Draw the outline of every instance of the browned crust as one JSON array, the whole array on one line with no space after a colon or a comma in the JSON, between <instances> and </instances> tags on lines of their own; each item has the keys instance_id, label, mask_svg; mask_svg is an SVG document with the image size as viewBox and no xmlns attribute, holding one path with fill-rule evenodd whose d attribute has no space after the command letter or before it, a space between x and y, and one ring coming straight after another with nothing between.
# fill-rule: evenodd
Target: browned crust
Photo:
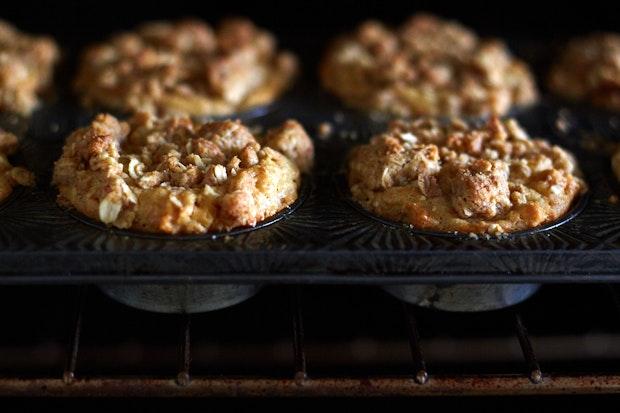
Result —
<instances>
[{"instance_id":1,"label":"browned crust","mask_svg":"<svg viewBox=\"0 0 620 413\"><path fill-rule=\"evenodd\" d=\"M127 122L121 122L111 115L101 114L87 127L79 129L69 136L60 159L55 164L53 182L58 188L60 204L74 207L86 216L112 226L148 232L172 234L180 233L195 234L255 225L293 203L297 199L301 173L294 161L268 146L262 146L254 135L238 121L226 121L198 123L187 117L160 119L149 113L138 113ZM311 142L301 126L294 125L298 139ZM292 133L285 127L281 133Z\"/></svg>"},{"instance_id":2,"label":"browned crust","mask_svg":"<svg viewBox=\"0 0 620 413\"><path fill-rule=\"evenodd\" d=\"M17 151L18 143L17 137L13 134L0 129L0 202L4 201L12 192L14 188L19 185L30 186L34 185L34 175L29 171L21 167L15 167L10 164L7 157Z\"/></svg>"},{"instance_id":3,"label":"browned crust","mask_svg":"<svg viewBox=\"0 0 620 413\"><path fill-rule=\"evenodd\" d=\"M289 53L278 51L273 36L244 19L230 19L223 22L214 30L204 22L193 20L174 22L153 22L142 25L133 32L118 34L106 42L91 46L83 56L75 82L75 88L86 106L101 106L126 112L147 111L159 114L182 114L195 116L216 115L226 115L271 103L290 85L297 70L296 58Z\"/></svg>"},{"instance_id":4,"label":"browned crust","mask_svg":"<svg viewBox=\"0 0 620 413\"><path fill-rule=\"evenodd\" d=\"M577 196L586 190L586 184L580 177L576 162L570 153L543 140L530 138L514 119L503 121L494 118L483 128L471 127L459 119L446 126L430 119L420 119L409 122L394 121L385 133L375 136L369 144L358 146L352 151L348 164L348 180L353 198L369 211L386 218L410 224L419 229L465 233L498 235L536 227L556 220L566 213Z\"/></svg>"},{"instance_id":5,"label":"browned crust","mask_svg":"<svg viewBox=\"0 0 620 413\"><path fill-rule=\"evenodd\" d=\"M324 87L344 101L347 105L364 110L386 112L400 116L474 115L505 114L512 106L533 104L538 96L533 76L525 63L513 57L503 43L497 40L481 40L471 31L455 22L445 21L430 15L421 14L413 16L397 30L390 29L378 22L368 21L360 25L354 33L343 36L332 43L320 65L320 76Z\"/></svg>"},{"instance_id":6,"label":"browned crust","mask_svg":"<svg viewBox=\"0 0 620 413\"><path fill-rule=\"evenodd\" d=\"M587 101L597 106L614 111L620 111L620 34L614 33L597 33L581 38L577 38L570 41L549 74L549 87L555 93L567 99L575 101Z\"/></svg>"},{"instance_id":7,"label":"browned crust","mask_svg":"<svg viewBox=\"0 0 620 413\"><path fill-rule=\"evenodd\" d=\"M59 57L59 51L55 42L50 37L32 36L21 32L6 22L0 20L0 110L13 112L24 115L29 115L39 104L38 95L50 86L53 75L53 68Z\"/></svg>"}]
</instances>

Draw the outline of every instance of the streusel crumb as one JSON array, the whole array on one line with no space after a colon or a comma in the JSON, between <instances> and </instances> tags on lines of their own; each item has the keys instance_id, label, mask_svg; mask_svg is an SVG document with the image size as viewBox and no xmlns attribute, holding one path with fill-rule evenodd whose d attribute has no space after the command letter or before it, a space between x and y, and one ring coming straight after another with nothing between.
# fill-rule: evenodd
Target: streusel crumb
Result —
<instances>
[{"instance_id":1,"label":"streusel crumb","mask_svg":"<svg viewBox=\"0 0 620 413\"><path fill-rule=\"evenodd\" d=\"M79 129L68 138L61 157L55 164L53 182L59 189L59 203L75 208L88 217L119 228L128 228L140 231L172 234L230 230L238 227L253 226L293 203L297 199L300 182L300 167L305 168L312 164L312 142L301 126L292 120L278 128L267 132L268 138L263 146L242 122L229 120L204 123L193 122L189 117L158 118L151 114L143 112L135 115L127 122L122 122L109 114L101 114L87 127ZM269 141L288 143L287 148L306 148L298 152L294 149L285 154L270 146Z\"/></svg>"},{"instance_id":2,"label":"streusel crumb","mask_svg":"<svg viewBox=\"0 0 620 413\"><path fill-rule=\"evenodd\" d=\"M0 20L0 110L13 112L23 115L29 115L39 104L38 95L50 86L53 75L53 68L59 57L59 50L52 38L33 36L21 32L6 22Z\"/></svg>"},{"instance_id":3,"label":"streusel crumb","mask_svg":"<svg viewBox=\"0 0 620 413\"><path fill-rule=\"evenodd\" d=\"M411 224L416 228L436 231L498 235L536 227L557 219L568 211L576 197L586 190L586 184L580 177L576 161L570 153L543 140L533 139L512 119L502 121L493 117L485 127L473 127L460 120L455 120L446 126L433 119L421 118L410 122L393 121L387 131L374 137L369 144L359 146L352 151L348 164L348 181L353 198L369 211L386 218Z\"/></svg>"},{"instance_id":4,"label":"streusel crumb","mask_svg":"<svg viewBox=\"0 0 620 413\"><path fill-rule=\"evenodd\" d=\"M0 202L6 199L12 192L14 187L18 185L29 186L34 185L34 175L29 171L22 167L15 167L10 164L8 160L8 156L14 153L18 147L18 138L13 134L0 129Z\"/></svg>"},{"instance_id":5,"label":"streusel crumb","mask_svg":"<svg viewBox=\"0 0 620 413\"><path fill-rule=\"evenodd\" d=\"M177 114L197 116L225 115L271 103L289 86L296 72L296 58L289 53L277 51L274 36L244 19L224 20L215 30L204 22L193 20L174 22L151 22L139 27L133 32L116 35L106 42L90 47L84 54L74 86L86 106L101 106L126 112L147 111L159 114Z\"/></svg>"},{"instance_id":6,"label":"streusel crumb","mask_svg":"<svg viewBox=\"0 0 620 413\"><path fill-rule=\"evenodd\" d=\"M620 111L620 34L610 33L597 33L583 38L573 39L567 46L550 72L549 81L549 87L555 93L567 99L575 101L588 101L597 106L614 111Z\"/></svg>"},{"instance_id":7,"label":"streusel crumb","mask_svg":"<svg viewBox=\"0 0 620 413\"><path fill-rule=\"evenodd\" d=\"M513 106L533 104L537 99L537 91L533 77L526 65L512 56L506 46L499 40L481 40L473 32L457 23L443 20L430 15L414 15L397 30L391 29L376 21L365 22L353 33L337 39L329 49L321 65L321 79L324 87L342 99L347 105L364 110L386 112L401 116L473 115L504 114Z\"/></svg>"}]
</instances>

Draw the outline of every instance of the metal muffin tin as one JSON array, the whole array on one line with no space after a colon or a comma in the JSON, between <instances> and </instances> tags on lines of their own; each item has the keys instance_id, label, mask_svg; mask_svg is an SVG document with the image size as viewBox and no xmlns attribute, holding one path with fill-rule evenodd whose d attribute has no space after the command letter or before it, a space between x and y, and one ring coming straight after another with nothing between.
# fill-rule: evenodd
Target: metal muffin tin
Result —
<instances>
[{"instance_id":1,"label":"metal muffin tin","mask_svg":"<svg viewBox=\"0 0 620 413\"><path fill-rule=\"evenodd\" d=\"M109 297L126 305L139 309L153 312L168 313L191 313L206 312L225 308L242 302L252 297L260 290L261 286L256 284L201 284L197 285L188 283L176 285L142 284L104 284L99 286L100 290Z\"/></svg>"},{"instance_id":2,"label":"metal muffin tin","mask_svg":"<svg viewBox=\"0 0 620 413\"><path fill-rule=\"evenodd\" d=\"M53 165L70 130L86 124L91 114L80 109L71 98L64 98L37 111L26 125L1 118L2 126L15 131L24 139L16 161L37 173L37 188L17 190L0 208L0 284L98 284L113 297L128 304L153 311L201 311L232 303L227 293L240 287L284 283L360 284L381 286L404 300L443 309L473 311L513 304L535 292L538 284L620 281L620 206L609 201L610 195L620 194L620 187L612 173L608 152L587 150L581 143L595 134L605 142L614 142L620 134L620 116L543 99L543 103L513 113L532 135L546 138L575 152L591 190L566 222L548 228L522 232L500 239L477 239L422 231L387 223L356 208L337 182L348 151L385 127L385 118L346 109L318 88L315 81L306 79L267 112L244 117L247 124L270 127L290 118L297 118L316 139L316 168L304 181L308 192L298 208L267 226L216 236L154 236L110 229L90 223L57 205L49 185ZM321 122L330 122L334 132L326 139L320 139L316 131ZM248 287L236 296L241 299L251 295L255 288ZM570 119L560 125L557 118ZM214 297L226 295L219 303Z\"/></svg>"},{"instance_id":3,"label":"metal muffin tin","mask_svg":"<svg viewBox=\"0 0 620 413\"><path fill-rule=\"evenodd\" d=\"M446 311L461 312L474 312L494 310L512 306L526 300L537 292L540 288L540 284L427 284L417 285L406 285L384 286L387 292L404 301L424 307Z\"/></svg>"},{"instance_id":4,"label":"metal muffin tin","mask_svg":"<svg viewBox=\"0 0 620 413\"><path fill-rule=\"evenodd\" d=\"M383 287L384 290L405 302L439 310L461 312L470 312L494 310L512 306L526 300L533 295L540 289L541 285L535 283L515 284L418 284L388 285ZM589 194L587 193L578 198L566 214L557 220L538 227L513 233L512 237L525 236L548 231L561 226L568 222L579 214L587 204ZM351 198L348 189L345 175L339 177L338 182L341 192L345 198L349 198L350 206L361 213L388 226L399 229L404 227L404 224L379 217L366 210ZM466 234L447 234L435 231L417 230L418 234L437 236L449 236L464 239L471 238Z\"/></svg>"}]
</instances>

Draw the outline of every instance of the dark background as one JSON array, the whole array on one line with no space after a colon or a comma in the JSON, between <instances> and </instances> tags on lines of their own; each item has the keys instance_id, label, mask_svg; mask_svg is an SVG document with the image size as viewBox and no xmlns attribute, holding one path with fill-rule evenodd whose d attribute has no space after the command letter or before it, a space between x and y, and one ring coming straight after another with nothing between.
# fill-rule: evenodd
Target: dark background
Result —
<instances>
[{"instance_id":1,"label":"dark background","mask_svg":"<svg viewBox=\"0 0 620 413\"><path fill-rule=\"evenodd\" d=\"M177 18L187 16L198 16L212 23L227 15L245 15L253 18L261 25L277 33L285 44L294 40L301 39L308 44L320 43L333 34L349 29L362 19L373 17L393 23L399 23L408 15L418 11L428 11L459 20L485 35L503 36L508 35L530 36L550 39L597 30L611 30L620 31L620 1L559 2L531 1L440 1L419 0L403 2L391 1L340 1L334 0L296 1L256 0L251 2L229 1L205 1L201 2L181 0L157 2L83 0L79 1L42 1L18 0L3 2L1 17L8 20L29 31L53 34L64 43L78 44L100 38L110 32L130 28L138 22L151 19Z\"/></svg>"},{"instance_id":2,"label":"dark background","mask_svg":"<svg viewBox=\"0 0 620 413\"><path fill-rule=\"evenodd\" d=\"M161 2L125 1L114 0L46 1L16 0L3 3L0 17L12 22L25 31L52 34L62 47L64 58L60 78L60 84L71 78L77 64L76 60L84 46L92 42L105 39L112 32L130 29L140 22L156 19L176 19L186 17L199 17L212 24L224 17L238 15L250 17L259 25L275 33L281 46L296 52L301 59L305 74L312 76L326 44L334 35L351 30L363 19L374 18L395 25L404 21L408 16L417 12L430 12L446 18L459 20L483 36L503 37L516 55L529 63L538 77L545 75L551 62L569 37L596 31L620 31L620 1L589 1L581 3L521 0L517 1L447 1L443 0L389 1L318 0L312 1L277 0L231 1L197 1L177 0Z\"/></svg>"}]
</instances>

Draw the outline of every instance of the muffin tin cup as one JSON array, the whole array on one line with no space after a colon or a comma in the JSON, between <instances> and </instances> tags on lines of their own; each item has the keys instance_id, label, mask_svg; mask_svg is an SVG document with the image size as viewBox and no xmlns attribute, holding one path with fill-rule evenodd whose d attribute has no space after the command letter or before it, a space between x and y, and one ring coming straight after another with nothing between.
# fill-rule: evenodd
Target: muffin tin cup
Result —
<instances>
[{"instance_id":1,"label":"muffin tin cup","mask_svg":"<svg viewBox=\"0 0 620 413\"><path fill-rule=\"evenodd\" d=\"M380 287L401 301L424 307L438 310L454 312L480 312L500 309L512 306L526 300L537 292L541 285L533 283L525 284L422 284L400 285L385 285ZM543 226L516 232L506 236L510 237L527 236L556 228L577 216L587 203L588 194L584 194L576 200L570 210L559 219ZM433 231L422 231L404 227L402 223L391 221L377 216L366 210L349 197L345 200L351 207L370 219L378 221L387 226L393 227L394 231L408 230L426 235L452 237L464 239L470 238L465 234L456 234Z\"/></svg>"},{"instance_id":2,"label":"muffin tin cup","mask_svg":"<svg viewBox=\"0 0 620 413\"><path fill-rule=\"evenodd\" d=\"M340 174L335 177L335 185L341 198L350 208L367 217L368 219L373 220L400 231L409 231L413 233L428 236L445 237L457 239L473 239L472 235L464 233L438 231L421 229L417 229L412 226L405 223L391 220L377 215L367 210L351 197L346 181L346 175ZM578 196L573 202L571 206L565 214L555 220L539 226L496 236L490 235L478 235L479 238L498 239L504 239L532 235L558 228L578 216L586 206L590 197L590 191Z\"/></svg>"},{"instance_id":3,"label":"muffin tin cup","mask_svg":"<svg viewBox=\"0 0 620 413\"><path fill-rule=\"evenodd\" d=\"M176 284L120 284L98 283L98 288L111 299L131 307L142 310L161 313L196 313L214 311L239 304L257 294L262 288L262 284L211 284L183 282ZM302 205L312 191L311 176L302 175L297 200L287 207L253 227L240 227L228 231L210 232L202 234L172 235L143 232L114 228L86 216L74 209L67 209L57 206L63 215L70 217L78 225L84 225L102 233L121 237L127 239L141 239L145 242L199 242L205 240L220 242L228 242L236 237L252 232L257 232L288 218ZM275 105L263 106L231 117L244 120L255 119L274 111ZM86 124L96 115L97 111L75 110L75 124ZM50 186L45 195L51 204L56 204L55 200L58 194L55 188ZM44 113L49 118L55 118L55 113ZM227 117L214 117L208 119L221 119Z\"/></svg>"},{"instance_id":4,"label":"muffin tin cup","mask_svg":"<svg viewBox=\"0 0 620 413\"><path fill-rule=\"evenodd\" d=\"M496 310L512 306L527 300L539 290L541 284L421 284L417 285L393 285L381 287L395 297L408 303L432 309L454 312L478 312Z\"/></svg>"},{"instance_id":5,"label":"muffin tin cup","mask_svg":"<svg viewBox=\"0 0 620 413\"><path fill-rule=\"evenodd\" d=\"M259 292L263 285L258 284L203 284L183 283L181 284L98 284L99 289L110 298L131 307L147 311L162 313L193 313L208 312L233 306L250 298ZM157 239L198 240L206 238L214 240L259 230L275 223L293 213L303 203L311 189L308 177L304 177L300 187L298 199L291 205L273 216L259 223L254 227L247 227L235 229L227 232L210 233L199 235L187 235L175 236L134 232L133 231L108 228L103 224L86 217L74 210L65 211L78 221L105 231L112 231L124 236Z\"/></svg>"},{"instance_id":6,"label":"muffin tin cup","mask_svg":"<svg viewBox=\"0 0 620 413\"><path fill-rule=\"evenodd\" d=\"M4 211L5 209L9 209L15 202L19 202L19 198L24 197L22 196L27 196L27 193L30 188L21 186L18 185L12 189L11 193L5 198L0 201L0 212ZM1 215L0 218L1 220Z\"/></svg>"},{"instance_id":7,"label":"muffin tin cup","mask_svg":"<svg viewBox=\"0 0 620 413\"><path fill-rule=\"evenodd\" d=\"M512 306L525 301L537 292L542 285L537 283L507 284L434 284L384 285L380 287L393 296L405 302L423 307L444 311L455 312L479 312L496 310ZM473 238L468 234L416 229L404 223L394 221L378 216L367 210L359 204L351 197L346 180L346 174L342 173L334 178L334 184L342 200L351 208L368 219L379 222L395 231L408 231L425 236L443 237L467 240ZM584 209L587 204L590 193L586 192L578 197L567 212L561 218L540 226L507 234L501 238L525 237L551 230L560 227L574 218Z\"/></svg>"},{"instance_id":8,"label":"muffin tin cup","mask_svg":"<svg viewBox=\"0 0 620 413\"><path fill-rule=\"evenodd\" d=\"M312 190L312 184L309 182L310 178L304 175L298 191L298 198L291 204L270 217L257 223L254 227L239 227L227 231L207 232L203 234L184 234L174 235L135 231L130 229L122 229L109 226L99 221L89 218L73 208L66 209L59 206L63 211L74 219L79 222L102 231L106 231L121 236L147 239L151 239L183 241L199 241L204 239L217 240L259 230L274 224L294 213L303 203L307 198ZM51 202L54 202L58 194L56 190L50 188L48 195Z\"/></svg>"},{"instance_id":9,"label":"muffin tin cup","mask_svg":"<svg viewBox=\"0 0 620 413\"><path fill-rule=\"evenodd\" d=\"M194 313L207 312L225 308L238 304L252 297L260 291L261 286L252 284L215 284L211 285L201 284L188 284L168 284L99 284L99 289L106 295L112 299L128 306L142 310L161 313Z\"/></svg>"}]
</instances>

